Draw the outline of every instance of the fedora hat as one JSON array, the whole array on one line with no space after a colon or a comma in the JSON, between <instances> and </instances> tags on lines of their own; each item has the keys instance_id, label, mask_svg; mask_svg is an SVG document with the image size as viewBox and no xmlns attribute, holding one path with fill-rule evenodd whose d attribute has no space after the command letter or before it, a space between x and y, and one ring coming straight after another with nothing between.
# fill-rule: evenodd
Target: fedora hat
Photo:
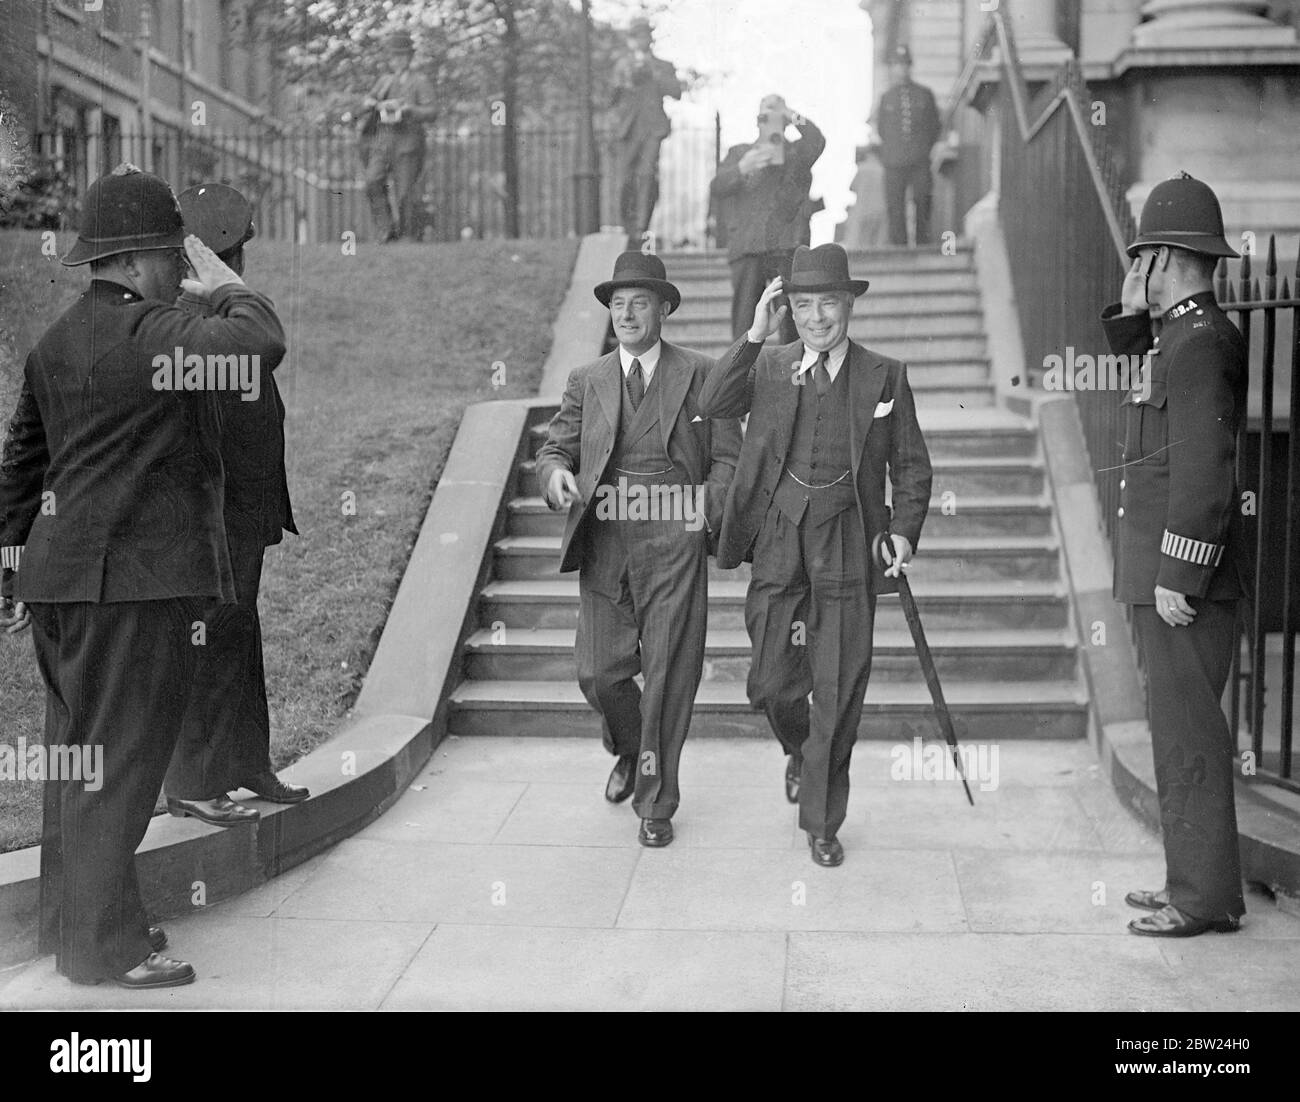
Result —
<instances>
[{"instance_id":1,"label":"fedora hat","mask_svg":"<svg viewBox=\"0 0 1300 1102\"><path fill-rule=\"evenodd\" d=\"M193 186L181 193L178 199L186 232L195 235L216 254L221 255L243 244L255 235L252 204L235 188L219 183L207 183Z\"/></svg>"},{"instance_id":2,"label":"fedora hat","mask_svg":"<svg viewBox=\"0 0 1300 1102\"><path fill-rule=\"evenodd\" d=\"M1221 209L1215 193L1208 185L1183 171L1177 176L1161 182L1153 188L1143 207L1137 237L1126 249L1131 258L1144 246L1169 246L1216 257L1236 257L1240 255L1226 242Z\"/></svg>"},{"instance_id":3,"label":"fedora hat","mask_svg":"<svg viewBox=\"0 0 1300 1102\"><path fill-rule=\"evenodd\" d=\"M79 221L77 241L61 262L67 266L78 266L119 253L183 247L185 237L181 212L174 193L164 180L129 163L123 163L91 184L87 191Z\"/></svg>"},{"instance_id":4,"label":"fedora hat","mask_svg":"<svg viewBox=\"0 0 1300 1102\"><path fill-rule=\"evenodd\" d=\"M790 294L800 292L847 291L858 297L868 289L870 281L849 278L847 253L841 245L829 243L812 248L801 245L796 248L792 262L791 276L785 283L785 293Z\"/></svg>"},{"instance_id":5,"label":"fedora hat","mask_svg":"<svg viewBox=\"0 0 1300 1102\"><path fill-rule=\"evenodd\" d=\"M667 280L665 266L658 256L637 251L625 251L616 260L612 279L598 284L593 291L597 300L607 308L614 291L627 287L640 287L654 291L670 305L670 313L678 308L681 298L678 288Z\"/></svg>"}]
</instances>

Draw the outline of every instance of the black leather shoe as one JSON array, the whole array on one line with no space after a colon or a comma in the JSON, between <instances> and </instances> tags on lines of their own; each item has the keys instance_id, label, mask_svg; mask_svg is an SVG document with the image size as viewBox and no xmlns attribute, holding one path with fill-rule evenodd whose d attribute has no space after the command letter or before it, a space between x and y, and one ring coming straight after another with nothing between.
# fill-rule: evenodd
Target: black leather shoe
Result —
<instances>
[{"instance_id":1,"label":"black leather shoe","mask_svg":"<svg viewBox=\"0 0 1300 1102\"><path fill-rule=\"evenodd\" d=\"M785 794L788 801L794 804L798 804L800 786L802 763L801 755L793 754L788 757L785 775Z\"/></svg>"},{"instance_id":2,"label":"black leather shoe","mask_svg":"<svg viewBox=\"0 0 1300 1102\"><path fill-rule=\"evenodd\" d=\"M167 809L171 815L179 817L193 817L210 824L227 827L255 821L261 817L258 810L237 804L227 796L223 795L214 799L193 801L176 799L172 797L167 797Z\"/></svg>"},{"instance_id":3,"label":"black leather shoe","mask_svg":"<svg viewBox=\"0 0 1300 1102\"><path fill-rule=\"evenodd\" d=\"M618 757L609 777L605 793L606 800L612 803L622 802L632 795L635 785L635 773L636 755L625 755Z\"/></svg>"},{"instance_id":4,"label":"black leather shoe","mask_svg":"<svg viewBox=\"0 0 1300 1102\"><path fill-rule=\"evenodd\" d=\"M1162 889L1158 891L1150 891L1142 890L1130 892L1125 896L1125 903L1135 908L1151 911L1158 911L1171 903L1167 889Z\"/></svg>"},{"instance_id":5,"label":"black leather shoe","mask_svg":"<svg viewBox=\"0 0 1300 1102\"><path fill-rule=\"evenodd\" d=\"M259 797L275 803L292 804L302 802L309 798L310 792L307 787L289 784L281 780L274 772L268 770L243 780L240 786L251 791Z\"/></svg>"},{"instance_id":6,"label":"black leather shoe","mask_svg":"<svg viewBox=\"0 0 1300 1102\"><path fill-rule=\"evenodd\" d=\"M1143 936L1166 937L1193 937L1209 931L1224 933L1237 931L1241 926L1238 918L1227 918L1215 920L1194 918L1185 914L1172 905L1167 905L1151 914L1132 920L1128 925L1129 931Z\"/></svg>"},{"instance_id":7,"label":"black leather shoe","mask_svg":"<svg viewBox=\"0 0 1300 1102\"><path fill-rule=\"evenodd\" d=\"M812 858L817 865L824 867L835 867L841 865L844 859L843 845L835 838L824 839L807 832L808 839Z\"/></svg>"},{"instance_id":8,"label":"black leather shoe","mask_svg":"<svg viewBox=\"0 0 1300 1102\"><path fill-rule=\"evenodd\" d=\"M641 824L638 835L638 839L643 846L657 848L669 845L673 840L673 827L670 819L652 819L646 818L641 820Z\"/></svg>"},{"instance_id":9,"label":"black leather shoe","mask_svg":"<svg viewBox=\"0 0 1300 1102\"><path fill-rule=\"evenodd\" d=\"M158 953L165 949L168 943L168 939L165 930L160 926L149 926L147 934L152 951Z\"/></svg>"},{"instance_id":10,"label":"black leather shoe","mask_svg":"<svg viewBox=\"0 0 1300 1102\"><path fill-rule=\"evenodd\" d=\"M196 975L194 969L189 963L164 957L154 952L139 965L124 974L113 978L113 982L118 986L131 989L152 989L179 986L194 982Z\"/></svg>"}]
</instances>

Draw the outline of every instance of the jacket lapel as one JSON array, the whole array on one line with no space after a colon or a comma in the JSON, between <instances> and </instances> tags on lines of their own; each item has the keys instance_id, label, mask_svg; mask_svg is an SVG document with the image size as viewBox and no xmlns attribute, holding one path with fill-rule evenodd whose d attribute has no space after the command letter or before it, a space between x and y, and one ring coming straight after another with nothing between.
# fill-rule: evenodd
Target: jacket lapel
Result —
<instances>
[{"instance_id":1,"label":"jacket lapel","mask_svg":"<svg viewBox=\"0 0 1300 1102\"><path fill-rule=\"evenodd\" d=\"M770 353L760 351L760 357L769 360L765 367L777 373L779 386L773 440L776 450L783 463L787 460L797 414L799 398L801 391L800 387L794 384L794 374L806 350L801 341L774 350Z\"/></svg>"},{"instance_id":2,"label":"jacket lapel","mask_svg":"<svg viewBox=\"0 0 1300 1102\"><path fill-rule=\"evenodd\" d=\"M691 381L692 374L681 361L674 346L663 342L659 361L656 368L655 376L658 380L659 421L665 455L667 455L670 435L675 425Z\"/></svg>"},{"instance_id":3,"label":"jacket lapel","mask_svg":"<svg viewBox=\"0 0 1300 1102\"><path fill-rule=\"evenodd\" d=\"M592 387L595 392L610 427L611 440L617 433L620 419L621 402L622 374L619 355L616 348L593 372L591 378Z\"/></svg>"},{"instance_id":4,"label":"jacket lapel","mask_svg":"<svg viewBox=\"0 0 1300 1102\"><path fill-rule=\"evenodd\" d=\"M882 393L887 375L881 358L851 340L843 369L849 372L848 379L850 400L850 448L853 472L856 478L867 436L873 425L875 409Z\"/></svg>"}]
</instances>

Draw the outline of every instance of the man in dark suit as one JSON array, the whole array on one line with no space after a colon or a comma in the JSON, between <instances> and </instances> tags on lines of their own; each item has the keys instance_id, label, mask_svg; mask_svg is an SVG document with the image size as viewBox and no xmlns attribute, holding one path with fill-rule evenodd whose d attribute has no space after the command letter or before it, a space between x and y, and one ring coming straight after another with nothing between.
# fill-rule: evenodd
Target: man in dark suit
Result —
<instances>
[{"instance_id":1,"label":"man in dark suit","mask_svg":"<svg viewBox=\"0 0 1300 1102\"><path fill-rule=\"evenodd\" d=\"M420 197L417 187L423 169L426 147L425 126L436 118L437 110L429 83L422 73L413 66L414 46L410 33L398 30L388 35L384 42L390 71L381 76L363 102L358 135L366 172L366 189L378 240L388 242L406 237L418 241L420 228L418 212ZM397 220L393 220L388 188L391 178Z\"/></svg>"},{"instance_id":2,"label":"man in dark suit","mask_svg":"<svg viewBox=\"0 0 1300 1102\"><path fill-rule=\"evenodd\" d=\"M225 477L223 514L234 579L237 604L215 604L206 611L206 644L200 648L193 692L165 784L169 811L225 827L259 817L257 811L232 802L228 792L243 786L261 798L280 803L297 803L309 797L307 788L284 783L273 773L269 752L270 730L260 621L257 605L265 548L280 543L285 529L296 534L285 472L284 407L275 378L279 356L259 360L257 384L249 393L228 390L217 394L221 424L221 451ZM185 226L240 277L244 270L244 246L255 234L252 204L235 189L216 182L189 188L178 198ZM178 303L203 317L214 313L211 301L187 292Z\"/></svg>"},{"instance_id":3,"label":"man in dark suit","mask_svg":"<svg viewBox=\"0 0 1300 1102\"><path fill-rule=\"evenodd\" d=\"M682 87L672 63L652 55L652 27L645 18L633 20L628 33L629 52L616 63L613 76L614 91L612 132L616 159L615 168L619 189L621 218L629 239L629 248L639 247L650 222L658 194L658 167L661 144L670 132L670 123L663 106L664 97L681 98Z\"/></svg>"},{"instance_id":4,"label":"man in dark suit","mask_svg":"<svg viewBox=\"0 0 1300 1102\"><path fill-rule=\"evenodd\" d=\"M746 601L746 625L754 650L747 691L752 705L764 711L787 755L786 794L795 803L816 864L832 867L843 862L843 848L836 835L846 815L850 761L870 672L876 596L898 589L896 579L913 554L929 504L932 470L903 364L870 351L847 338L853 303L869 283L849 278L847 256L841 246L830 244L794 252L790 281L774 279L761 296L749 332L725 354L700 393L699 410L708 417L749 416L743 448L723 516L717 563L727 569L752 560L752 578ZM791 308L800 340L768 351L761 347ZM892 532L891 565L885 570L868 551L876 533ZM884 498L886 473L892 486L892 513ZM775 305L783 290L789 293L790 307Z\"/></svg>"},{"instance_id":5,"label":"man in dark suit","mask_svg":"<svg viewBox=\"0 0 1300 1102\"><path fill-rule=\"evenodd\" d=\"M1237 639L1237 601L1251 591L1250 563L1235 475L1237 435L1246 416L1247 350L1241 334L1217 304L1211 282L1219 258L1238 255L1226 242L1218 200L1209 186L1184 174L1155 186L1144 207L1120 301L1101 315L1112 351L1143 364L1138 384L1122 399L1127 412L1114 573L1114 598L1131 606L1147 678L1149 719L1167 873L1163 889L1128 893L1128 904L1154 913L1129 922L1130 931L1145 936L1182 937L1237 930L1244 908L1234 795L1234 741L1221 705Z\"/></svg>"},{"instance_id":6,"label":"man in dark suit","mask_svg":"<svg viewBox=\"0 0 1300 1102\"><path fill-rule=\"evenodd\" d=\"M672 817L679 804L678 765L702 671L707 615L707 560L740 448L740 426L735 420L712 421L701 415L696 401L713 362L708 357L661 341L662 322L681 302L658 256L626 251L616 262L613 278L595 287L596 299L608 307L619 349L571 372L561 404L536 459L540 489L551 508L569 510L561 550L561 571L579 570L580 607L576 654L580 687L602 718L604 745L617 759L606 788L606 799L618 803L633 794L643 846L665 846L673 840ZM633 679L644 673L644 691Z\"/></svg>"},{"instance_id":7,"label":"man in dark suit","mask_svg":"<svg viewBox=\"0 0 1300 1102\"><path fill-rule=\"evenodd\" d=\"M906 209L909 190L915 212L915 245L930 243L930 215L933 189L931 152L940 135L941 123L934 96L930 89L911 80L911 54L903 45L890 58L888 68L890 87L883 95L870 120L880 139L880 158L884 168L885 199L891 244L903 246L908 244Z\"/></svg>"},{"instance_id":8,"label":"man in dark suit","mask_svg":"<svg viewBox=\"0 0 1300 1102\"><path fill-rule=\"evenodd\" d=\"M91 265L92 285L48 330L27 358L24 381L0 459L0 564L19 601L0 628L33 627L37 661L47 688L45 745L75 754L101 748L103 773L97 789L69 776L47 781L41 861L41 949L56 953L58 970L76 982L155 988L193 982L192 966L158 955L166 934L148 924L136 877L134 852L144 837L187 704L204 605L235 596L222 517L223 478L212 384L217 358L284 355L283 332L273 309L194 236L184 237L179 207L167 183L128 164L92 184L85 197L78 240L63 263ZM175 306L187 255L195 273L184 287L212 298L213 317L200 317Z\"/></svg>"},{"instance_id":9,"label":"man in dark suit","mask_svg":"<svg viewBox=\"0 0 1300 1102\"><path fill-rule=\"evenodd\" d=\"M801 215L808 200L813 165L826 147L823 135L813 122L790 110L780 95L768 95L761 101L759 114L760 138L756 142L731 147L711 184L711 202L715 200L725 222L725 238L733 288L732 319L733 337L740 337L749 327L757 301L770 279L789 276L790 260L808 225ZM797 339L792 319L787 314L782 316L781 341L787 344ZM784 130L792 124L801 136L794 142L785 139Z\"/></svg>"}]
</instances>

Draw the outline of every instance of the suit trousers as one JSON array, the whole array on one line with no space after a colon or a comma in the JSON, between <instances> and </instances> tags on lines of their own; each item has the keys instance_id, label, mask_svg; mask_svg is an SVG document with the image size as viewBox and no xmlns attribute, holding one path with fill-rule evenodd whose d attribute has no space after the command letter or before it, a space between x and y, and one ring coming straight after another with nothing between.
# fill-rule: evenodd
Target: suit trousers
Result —
<instances>
[{"instance_id":1,"label":"suit trousers","mask_svg":"<svg viewBox=\"0 0 1300 1102\"><path fill-rule=\"evenodd\" d=\"M425 152L423 143L409 149L409 140L395 134L385 133L382 125L373 141L366 165L365 186L378 241L383 241L393 237L407 237L418 240L420 220L419 215L420 194L417 186L423 167ZM388 187L390 177L392 181L394 204L396 208L396 223L390 205Z\"/></svg>"},{"instance_id":2,"label":"suit trousers","mask_svg":"<svg viewBox=\"0 0 1300 1102\"><path fill-rule=\"evenodd\" d=\"M915 211L915 245L930 243L930 220L933 186L930 164L926 161L884 168L885 199L891 245L908 245L906 199L909 188Z\"/></svg>"},{"instance_id":3,"label":"suit trousers","mask_svg":"<svg viewBox=\"0 0 1300 1102\"><path fill-rule=\"evenodd\" d=\"M733 339L737 339L749 330L753 322L755 308L767 284L779 274L785 281L790 279L793 253L793 249L760 254L744 255L730 261L731 278L733 287L732 320ZM779 343L783 345L799 339L791 313L788 309L780 324Z\"/></svg>"},{"instance_id":4,"label":"suit trousers","mask_svg":"<svg viewBox=\"0 0 1300 1102\"><path fill-rule=\"evenodd\" d=\"M745 618L754 653L747 687L751 704L764 711L786 754L803 754L799 802L799 827L822 838L833 838L846 817L851 753L856 739L871 667L875 603L869 581L869 551L857 509L846 509L819 526L811 524L806 514L797 526L777 506L769 507L753 549L752 579L746 598Z\"/></svg>"},{"instance_id":5,"label":"suit trousers","mask_svg":"<svg viewBox=\"0 0 1300 1102\"><path fill-rule=\"evenodd\" d=\"M631 136L615 143L616 171L620 201L620 217L630 240L639 242L643 233L647 230L658 198L658 168L662 136Z\"/></svg>"},{"instance_id":6,"label":"suit trousers","mask_svg":"<svg viewBox=\"0 0 1300 1102\"><path fill-rule=\"evenodd\" d=\"M1148 713L1171 904L1188 915L1206 920L1245 914L1234 798L1234 743L1222 704L1237 636L1235 621L1236 602L1190 599L1197 617L1190 626L1167 626L1151 604L1133 606L1148 686Z\"/></svg>"},{"instance_id":7,"label":"suit trousers","mask_svg":"<svg viewBox=\"0 0 1300 1102\"><path fill-rule=\"evenodd\" d=\"M639 754L632 806L641 818L671 818L679 804L678 766L702 672L707 618L707 537L705 531L685 531L681 522L592 519L587 536L589 543L580 575L580 606L576 648L579 685L587 699L601 716L605 749L618 756ZM636 673L644 673L644 691L634 681Z\"/></svg>"},{"instance_id":8,"label":"suit trousers","mask_svg":"<svg viewBox=\"0 0 1300 1102\"><path fill-rule=\"evenodd\" d=\"M184 715L194 670L195 648L191 644L192 623L201 616L202 600L181 598L127 603L30 604L37 661L47 689L46 746L102 748L101 786L95 792L80 780L49 780L45 785L40 891L40 949L56 953L58 970L74 982L94 983L127 972L149 957L148 920L140 894L134 855L146 832Z\"/></svg>"},{"instance_id":9,"label":"suit trousers","mask_svg":"<svg viewBox=\"0 0 1300 1102\"><path fill-rule=\"evenodd\" d=\"M238 604L210 604L205 608L206 643L198 648L193 690L165 783L167 795L183 800L208 800L227 794L252 776L271 769L269 711L266 693L262 638L257 603L265 550L259 534L240 532L228 524L227 533Z\"/></svg>"}]
</instances>

